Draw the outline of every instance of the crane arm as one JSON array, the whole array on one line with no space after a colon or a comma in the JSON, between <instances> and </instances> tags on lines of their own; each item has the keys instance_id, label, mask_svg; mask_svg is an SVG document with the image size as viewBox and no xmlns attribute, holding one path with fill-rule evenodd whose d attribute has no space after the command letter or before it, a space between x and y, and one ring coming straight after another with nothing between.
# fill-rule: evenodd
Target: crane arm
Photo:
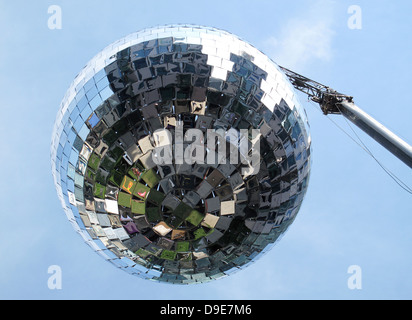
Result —
<instances>
[{"instance_id":1,"label":"crane arm","mask_svg":"<svg viewBox=\"0 0 412 320\"><path fill-rule=\"evenodd\" d=\"M344 116L370 136L412 169L412 146L407 143L396 135L353 103L353 97L337 92L329 87L312 80L283 67L280 67L296 90L304 93L313 101L319 104L321 109L325 115L332 114L339 114Z\"/></svg>"}]
</instances>

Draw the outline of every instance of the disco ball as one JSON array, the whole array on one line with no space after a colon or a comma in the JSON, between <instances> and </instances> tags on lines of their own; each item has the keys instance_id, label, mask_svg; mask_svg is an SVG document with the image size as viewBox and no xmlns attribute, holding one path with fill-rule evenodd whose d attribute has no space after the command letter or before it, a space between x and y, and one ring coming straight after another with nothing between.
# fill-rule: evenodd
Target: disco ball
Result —
<instances>
[{"instance_id":1,"label":"disco ball","mask_svg":"<svg viewBox=\"0 0 412 320\"><path fill-rule=\"evenodd\" d=\"M248 266L269 250L295 219L307 189L310 170L310 139L306 117L289 82L278 66L256 48L228 32L212 28L189 25L169 25L144 30L130 35L110 45L93 58L77 76L65 95L57 115L51 144L51 165L57 193L68 219L87 244L102 257L125 272L150 280L179 284L201 283L224 277Z\"/></svg>"}]
</instances>

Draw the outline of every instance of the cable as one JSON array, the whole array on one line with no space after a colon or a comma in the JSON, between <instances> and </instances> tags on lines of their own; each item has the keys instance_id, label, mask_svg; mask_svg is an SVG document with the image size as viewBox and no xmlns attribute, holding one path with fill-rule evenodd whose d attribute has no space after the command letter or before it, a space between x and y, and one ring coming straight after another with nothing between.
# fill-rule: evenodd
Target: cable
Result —
<instances>
[{"instance_id":1,"label":"cable","mask_svg":"<svg viewBox=\"0 0 412 320\"><path fill-rule=\"evenodd\" d=\"M373 154L365 144L360 138L359 136L350 124L346 118L345 119L346 122L359 141L360 142L357 141L348 133L332 119L329 117L327 117L330 121L344 133L354 142L360 147L370 156L374 159L377 163L391 179L395 181L396 185L397 184L408 193L412 194L412 189L405 183L399 178L384 166L383 165ZM314 102L310 100L308 100L312 106L316 106ZM318 108L318 105L314 108L320 112L322 111ZM336 107L339 109L339 106Z\"/></svg>"},{"instance_id":2,"label":"cable","mask_svg":"<svg viewBox=\"0 0 412 320\"><path fill-rule=\"evenodd\" d=\"M362 145L363 145L367 152L381 167L398 185L406 191L412 194L412 189L401 180L394 174L384 166L383 165L372 153L369 149L360 138L356 132L345 117L344 118L345 120L348 125L352 131L356 136ZM338 105L337 106L338 110L342 113Z\"/></svg>"}]
</instances>

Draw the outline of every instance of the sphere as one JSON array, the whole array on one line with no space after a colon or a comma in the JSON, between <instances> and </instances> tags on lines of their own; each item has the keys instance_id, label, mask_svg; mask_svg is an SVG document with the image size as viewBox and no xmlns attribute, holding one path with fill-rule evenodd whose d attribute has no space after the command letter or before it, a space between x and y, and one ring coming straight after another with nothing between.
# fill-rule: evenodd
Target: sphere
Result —
<instances>
[{"instance_id":1,"label":"sphere","mask_svg":"<svg viewBox=\"0 0 412 320\"><path fill-rule=\"evenodd\" d=\"M51 144L51 166L57 193L69 221L89 246L102 257L125 272L150 280L179 284L201 283L221 278L240 270L254 262L271 248L293 222L299 210L308 186L311 144L306 116L287 78L273 61L251 45L226 31L194 25L167 25L136 32L110 45L93 58L80 72L66 93L57 115Z\"/></svg>"}]
</instances>

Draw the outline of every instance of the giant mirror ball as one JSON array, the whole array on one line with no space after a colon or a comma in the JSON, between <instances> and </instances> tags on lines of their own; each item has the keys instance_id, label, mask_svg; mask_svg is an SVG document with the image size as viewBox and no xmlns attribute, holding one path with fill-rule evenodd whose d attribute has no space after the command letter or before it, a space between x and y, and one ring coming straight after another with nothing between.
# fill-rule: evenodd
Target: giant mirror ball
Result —
<instances>
[{"instance_id":1,"label":"giant mirror ball","mask_svg":"<svg viewBox=\"0 0 412 320\"><path fill-rule=\"evenodd\" d=\"M177 284L189 284L206 282L224 277L245 268L271 249L293 222L299 210L308 186L311 144L305 112L299 103L288 80L276 64L253 46L228 32L214 28L191 25L167 25L136 32L110 45L93 58L79 73L65 95L57 115L51 144L51 166L57 193L68 219L76 231L92 249L109 262L128 273L149 280Z\"/></svg>"}]
</instances>

